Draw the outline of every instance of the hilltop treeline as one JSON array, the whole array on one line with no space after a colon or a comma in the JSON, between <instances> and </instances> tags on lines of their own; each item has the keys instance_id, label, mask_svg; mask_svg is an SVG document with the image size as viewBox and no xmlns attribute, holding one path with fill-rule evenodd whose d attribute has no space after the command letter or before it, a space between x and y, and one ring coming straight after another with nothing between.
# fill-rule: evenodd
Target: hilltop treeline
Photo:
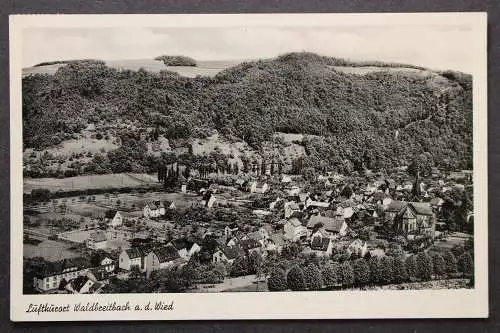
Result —
<instances>
[{"instance_id":1,"label":"hilltop treeline","mask_svg":"<svg viewBox=\"0 0 500 333\"><path fill-rule=\"evenodd\" d=\"M304 142L308 155L300 165L316 167L327 164L331 168L353 169L390 167L409 163L416 155L428 152L432 157L435 165L445 168L472 168L472 76L454 72L418 74L413 71L375 72L364 75L348 74L333 70L332 65L341 65L342 61L306 53L292 53L270 60L246 62L223 71L213 78L205 77L187 78L168 71L157 73L111 69L100 63L71 63L61 68L53 75L36 74L23 78L23 146L39 148L53 146L79 132L90 123L114 124L127 120L141 127L158 127L168 139L204 138L214 129L229 138L245 141L255 148L260 149L262 142L270 139L275 131L316 135L315 139Z\"/></svg>"},{"instance_id":2,"label":"hilltop treeline","mask_svg":"<svg viewBox=\"0 0 500 333\"><path fill-rule=\"evenodd\" d=\"M197 64L195 60L189 57L183 56L175 56L163 55L155 58L153 59L161 61L167 66L197 66Z\"/></svg>"}]
</instances>

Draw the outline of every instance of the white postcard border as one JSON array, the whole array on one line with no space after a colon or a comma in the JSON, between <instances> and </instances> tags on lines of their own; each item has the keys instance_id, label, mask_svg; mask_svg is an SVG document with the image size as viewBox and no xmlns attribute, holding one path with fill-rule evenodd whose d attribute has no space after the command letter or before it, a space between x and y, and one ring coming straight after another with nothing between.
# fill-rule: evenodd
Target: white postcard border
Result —
<instances>
[{"instance_id":1,"label":"white postcard border","mask_svg":"<svg viewBox=\"0 0 500 333\"><path fill-rule=\"evenodd\" d=\"M487 84L486 13L415 13L411 14L249 14L227 15L168 15L168 20L165 15L15 15L10 17L10 117L11 141L10 146L11 164L11 321L57 321L156 320L253 319L303 319L400 318L483 318L488 316L488 240L487 233L488 217L487 162ZM369 291L352 291L253 293L113 294L81 295L22 295L22 261L23 251L22 202L23 198L22 165L22 126L21 81L22 29L29 27L120 27L125 26L166 27L293 26L356 26L360 25L413 25L417 26L434 25L462 25L471 29L476 33L477 38L471 47L477 50L473 75L473 101L475 252L475 288L468 290ZM168 304L173 301L173 310L103 311L26 313L30 304L51 304L61 306L99 302L102 306L114 301L119 305L128 302L134 307L162 301Z\"/></svg>"}]
</instances>

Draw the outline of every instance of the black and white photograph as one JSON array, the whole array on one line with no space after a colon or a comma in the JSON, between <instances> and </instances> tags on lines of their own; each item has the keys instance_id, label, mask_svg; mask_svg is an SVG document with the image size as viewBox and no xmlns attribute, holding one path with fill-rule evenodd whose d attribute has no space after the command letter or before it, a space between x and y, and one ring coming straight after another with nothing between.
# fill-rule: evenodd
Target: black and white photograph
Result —
<instances>
[{"instance_id":1,"label":"black and white photograph","mask_svg":"<svg viewBox=\"0 0 500 333\"><path fill-rule=\"evenodd\" d=\"M183 19L167 15L92 15L15 17L11 22L11 57L12 149L18 154L11 159L12 185L12 293L30 300L12 311L25 320L60 320L56 316L98 316L116 318L131 310L130 318L159 319L196 318L194 303L205 303L198 319L209 318L210 312L226 317L274 318L316 313L318 317L333 318L344 305L349 317L376 317L396 307L394 316L439 317L439 301L454 306L441 309L444 316L487 316L486 78L485 15L477 14L425 14L295 15L291 20L282 15L185 15ZM231 309L229 298L244 303L247 296L253 310ZM453 297L463 297L459 305Z\"/></svg>"}]
</instances>

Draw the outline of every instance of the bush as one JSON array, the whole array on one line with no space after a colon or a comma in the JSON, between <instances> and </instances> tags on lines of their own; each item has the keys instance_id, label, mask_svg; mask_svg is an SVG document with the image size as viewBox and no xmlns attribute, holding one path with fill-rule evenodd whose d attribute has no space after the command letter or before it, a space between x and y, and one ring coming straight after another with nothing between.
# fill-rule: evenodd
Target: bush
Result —
<instances>
[{"instance_id":1,"label":"bush","mask_svg":"<svg viewBox=\"0 0 500 333\"><path fill-rule=\"evenodd\" d=\"M351 265L347 260L346 262L342 263L340 267L341 277L341 282L343 286L348 287L353 285L355 281L354 280L354 273L353 269Z\"/></svg>"},{"instance_id":2,"label":"bush","mask_svg":"<svg viewBox=\"0 0 500 333\"><path fill-rule=\"evenodd\" d=\"M299 266L295 266L288 272L287 277L287 282L288 288L294 291L300 291L305 290L306 286L304 274L303 270Z\"/></svg>"},{"instance_id":3,"label":"bush","mask_svg":"<svg viewBox=\"0 0 500 333\"><path fill-rule=\"evenodd\" d=\"M430 280L432 276L433 272L432 261L426 252L419 252L417 255L416 259L417 267L417 277L423 281Z\"/></svg>"},{"instance_id":4,"label":"bush","mask_svg":"<svg viewBox=\"0 0 500 333\"><path fill-rule=\"evenodd\" d=\"M370 268L366 260L364 259L357 259L354 263L354 272L355 284L360 286L366 284L370 282Z\"/></svg>"},{"instance_id":5,"label":"bush","mask_svg":"<svg viewBox=\"0 0 500 333\"><path fill-rule=\"evenodd\" d=\"M405 282L408 280L408 276L405 264L405 262L400 256L399 258L395 258L393 264L393 282L398 284L401 283Z\"/></svg>"},{"instance_id":6,"label":"bush","mask_svg":"<svg viewBox=\"0 0 500 333\"><path fill-rule=\"evenodd\" d=\"M336 286L339 282L339 267L338 263L333 262L335 263L325 265L322 270L321 272L324 284L328 287Z\"/></svg>"},{"instance_id":7,"label":"bush","mask_svg":"<svg viewBox=\"0 0 500 333\"><path fill-rule=\"evenodd\" d=\"M380 281L380 260L378 257L374 256L369 259L368 263L370 271L370 281L373 283L379 283Z\"/></svg>"},{"instance_id":8,"label":"bush","mask_svg":"<svg viewBox=\"0 0 500 333\"><path fill-rule=\"evenodd\" d=\"M306 288L309 290L320 290L323 286L323 281L321 273L317 266L314 264L310 264L305 268L304 273Z\"/></svg>"},{"instance_id":9,"label":"bush","mask_svg":"<svg viewBox=\"0 0 500 333\"><path fill-rule=\"evenodd\" d=\"M416 259L414 255L412 255L408 257L405 262L405 266L409 280L414 279L417 277L417 264Z\"/></svg>"},{"instance_id":10,"label":"bush","mask_svg":"<svg viewBox=\"0 0 500 333\"><path fill-rule=\"evenodd\" d=\"M271 291L283 291L287 289L287 278L285 272L285 271L280 268L274 268L271 272L269 277L267 281L268 289Z\"/></svg>"},{"instance_id":11,"label":"bush","mask_svg":"<svg viewBox=\"0 0 500 333\"><path fill-rule=\"evenodd\" d=\"M394 262L394 258L393 258L389 256L384 256L380 261L380 282L384 284L388 284L392 282L393 280Z\"/></svg>"},{"instance_id":12,"label":"bush","mask_svg":"<svg viewBox=\"0 0 500 333\"><path fill-rule=\"evenodd\" d=\"M472 257L469 252L465 252L459 257L458 262L458 267L460 272L466 275L469 275L474 273L474 268L473 261Z\"/></svg>"},{"instance_id":13,"label":"bush","mask_svg":"<svg viewBox=\"0 0 500 333\"><path fill-rule=\"evenodd\" d=\"M443 276L446 272L446 264L442 255L438 253L434 253L432 256L432 263L434 275L437 277L439 277Z\"/></svg>"},{"instance_id":14,"label":"bush","mask_svg":"<svg viewBox=\"0 0 500 333\"><path fill-rule=\"evenodd\" d=\"M451 251L447 251L444 255L443 260L444 258L445 266L446 264L445 270L448 275L452 275L456 273L457 273L457 262L456 258Z\"/></svg>"}]
</instances>

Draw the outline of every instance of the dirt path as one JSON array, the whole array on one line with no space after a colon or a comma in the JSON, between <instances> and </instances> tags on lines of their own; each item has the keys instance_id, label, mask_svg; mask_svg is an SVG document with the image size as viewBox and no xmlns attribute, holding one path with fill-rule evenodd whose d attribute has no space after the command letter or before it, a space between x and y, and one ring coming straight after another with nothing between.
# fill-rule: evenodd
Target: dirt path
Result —
<instances>
[{"instance_id":1,"label":"dirt path","mask_svg":"<svg viewBox=\"0 0 500 333\"><path fill-rule=\"evenodd\" d=\"M197 289L201 292L221 292L226 290L245 287L253 284L256 280L256 275L247 275L249 276L244 276L233 278L229 278L225 279L223 283L212 285L199 285ZM214 287L207 287L212 286Z\"/></svg>"}]
</instances>

